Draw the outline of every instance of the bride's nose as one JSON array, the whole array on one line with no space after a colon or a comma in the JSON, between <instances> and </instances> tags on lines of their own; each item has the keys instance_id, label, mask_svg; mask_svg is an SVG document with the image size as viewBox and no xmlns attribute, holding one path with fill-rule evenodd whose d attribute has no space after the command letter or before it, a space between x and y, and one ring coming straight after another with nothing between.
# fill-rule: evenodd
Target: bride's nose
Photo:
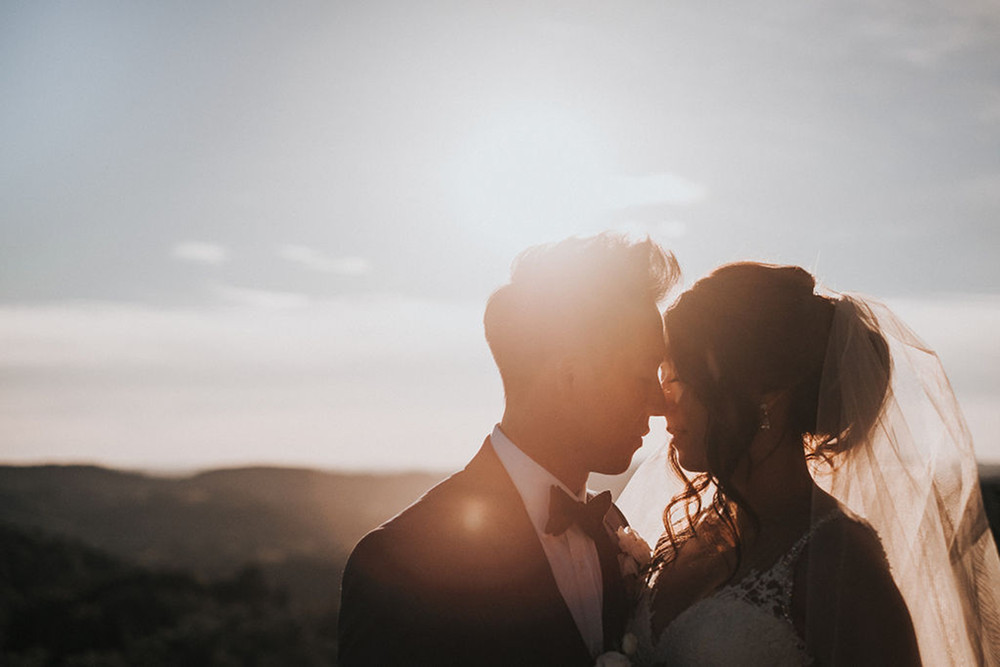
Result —
<instances>
[{"instance_id":1,"label":"bride's nose","mask_svg":"<svg viewBox=\"0 0 1000 667\"><path fill-rule=\"evenodd\" d=\"M661 385L659 393L661 397L664 411L662 415L668 418L678 410L679 392L676 391L675 382L668 382Z\"/></svg>"}]
</instances>

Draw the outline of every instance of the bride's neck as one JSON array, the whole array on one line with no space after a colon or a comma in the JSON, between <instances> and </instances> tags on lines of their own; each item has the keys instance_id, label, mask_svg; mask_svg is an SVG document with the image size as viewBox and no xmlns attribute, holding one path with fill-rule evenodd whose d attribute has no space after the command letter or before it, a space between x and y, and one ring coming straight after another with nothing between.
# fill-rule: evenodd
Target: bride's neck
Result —
<instances>
[{"instance_id":1,"label":"bride's neck","mask_svg":"<svg viewBox=\"0 0 1000 667\"><path fill-rule=\"evenodd\" d=\"M803 523L807 526L812 510L812 504L817 488L809 471L801 439L798 435L789 435L765 447L751 448L751 456L747 463L738 469L733 481L735 488L753 509L757 522L760 532L767 532L771 526Z\"/></svg>"}]
</instances>

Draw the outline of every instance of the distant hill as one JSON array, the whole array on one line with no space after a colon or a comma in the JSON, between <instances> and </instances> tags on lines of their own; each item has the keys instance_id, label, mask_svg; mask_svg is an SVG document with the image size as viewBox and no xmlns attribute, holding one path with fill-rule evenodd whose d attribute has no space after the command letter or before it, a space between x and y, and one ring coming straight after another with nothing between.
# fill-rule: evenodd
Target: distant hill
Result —
<instances>
[{"instance_id":1,"label":"distant hill","mask_svg":"<svg viewBox=\"0 0 1000 667\"><path fill-rule=\"evenodd\" d=\"M984 483L996 483L1000 484L1000 464L981 464L979 467L980 480Z\"/></svg>"},{"instance_id":2,"label":"distant hill","mask_svg":"<svg viewBox=\"0 0 1000 667\"><path fill-rule=\"evenodd\" d=\"M325 608L337 594L342 568L351 549L362 535L406 507L444 476L430 473L382 474L350 474L301 469L259 467L210 471L183 478L160 477L89 466L0 466L0 522L74 540L143 567L185 570L206 578L228 577L249 563L259 567L269 583L286 590L294 607ZM982 469L984 499L994 535L1000 534L1000 467ZM592 480L592 488L610 488L617 494L628 475L611 478L599 476Z\"/></svg>"},{"instance_id":3,"label":"distant hill","mask_svg":"<svg viewBox=\"0 0 1000 667\"><path fill-rule=\"evenodd\" d=\"M306 469L250 468L211 471L182 478L159 477L88 466L0 466L0 664L99 664L103 665L262 664L320 665L335 662L340 576L350 550L363 534L400 511L444 476L426 473L379 475L329 473ZM994 535L1000 534L1000 467L981 469L983 497ZM609 488L617 495L628 476L592 478L593 489Z\"/></svg>"},{"instance_id":4,"label":"distant hill","mask_svg":"<svg viewBox=\"0 0 1000 667\"><path fill-rule=\"evenodd\" d=\"M271 581L287 589L296 604L324 606L337 591L341 569L353 545L368 531L406 507L444 476L426 473L379 475L331 473L305 469L251 468L210 471L183 478L156 477L89 466L0 466L0 522L74 539L118 557L147 567L183 569L205 577L227 576L250 562L259 565Z\"/></svg>"}]
</instances>

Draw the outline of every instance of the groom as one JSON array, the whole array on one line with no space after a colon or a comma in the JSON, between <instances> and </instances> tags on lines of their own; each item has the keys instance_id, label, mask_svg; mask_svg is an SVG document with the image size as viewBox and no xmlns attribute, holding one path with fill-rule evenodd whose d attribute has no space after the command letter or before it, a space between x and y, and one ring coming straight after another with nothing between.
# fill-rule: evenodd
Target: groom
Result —
<instances>
[{"instance_id":1,"label":"groom","mask_svg":"<svg viewBox=\"0 0 1000 667\"><path fill-rule=\"evenodd\" d=\"M486 336L503 381L506 402L503 417L466 468L433 488L412 506L362 539L353 552L344 572L339 627L339 664L345 665L592 665L597 654L619 648L628 609L619 562L620 547L614 533L625 521L606 493L587 500L586 483L590 472L616 474L626 471L648 428L648 417L664 413L657 371L665 352L658 304L679 274L673 257L648 240L637 244L606 234L528 249L515 263L510 282L490 296L484 319Z\"/></svg>"}]
</instances>

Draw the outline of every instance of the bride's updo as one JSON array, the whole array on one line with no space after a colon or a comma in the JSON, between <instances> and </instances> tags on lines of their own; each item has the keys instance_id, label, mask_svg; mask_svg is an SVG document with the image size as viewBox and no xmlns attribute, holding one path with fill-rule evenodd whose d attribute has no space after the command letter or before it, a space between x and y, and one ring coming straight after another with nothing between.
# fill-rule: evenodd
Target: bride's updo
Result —
<instances>
[{"instance_id":1,"label":"bride's updo","mask_svg":"<svg viewBox=\"0 0 1000 667\"><path fill-rule=\"evenodd\" d=\"M808 456L830 460L864 440L879 417L888 387L890 364L888 344L876 328L866 325L856 313L853 332L861 331L872 367L864 377L873 378L864 394L864 405L841 405L838 389L842 382L854 382L855 369L841 369L841 354L834 347L845 343L839 334L833 342L831 332L838 317L838 300L815 293L814 277L800 267L741 262L721 266L684 293L667 311L664 318L670 356L678 379L692 391L708 412L705 443L708 472L688 482L686 491L672 502L664 519L670 535L669 516L674 506L682 502L689 520L702 513L699 495L712 482L718 491L709 509L733 528L732 503L746 507L729 482L767 418L761 406L765 395L781 394L788 397L788 421L776 426L800 436ZM671 454L674 468L680 473L675 451Z\"/></svg>"},{"instance_id":2,"label":"bride's updo","mask_svg":"<svg viewBox=\"0 0 1000 667\"><path fill-rule=\"evenodd\" d=\"M808 439L810 447L823 454L836 454L866 435L881 410L889 377L889 349L883 337L875 329L866 329L871 347L876 348L881 366L880 391L871 392L868 406L852 406L854 424L843 424L840 406L827 406L818 420L821 383L833 387L839 380L829 374L838 372L836 351L827 349L835 312L835 300L815 293L815 278L801 267L741 262L721 266L684 293L666 313L665 324L672 359L678 376L694 391L709 413L708 454L713 471L730 470L738 462L761 426L761 397L772 392L787 392L790 404L787 428ZM825 392L826 399L837 392Z\"/></svg>"}]
</instances>

